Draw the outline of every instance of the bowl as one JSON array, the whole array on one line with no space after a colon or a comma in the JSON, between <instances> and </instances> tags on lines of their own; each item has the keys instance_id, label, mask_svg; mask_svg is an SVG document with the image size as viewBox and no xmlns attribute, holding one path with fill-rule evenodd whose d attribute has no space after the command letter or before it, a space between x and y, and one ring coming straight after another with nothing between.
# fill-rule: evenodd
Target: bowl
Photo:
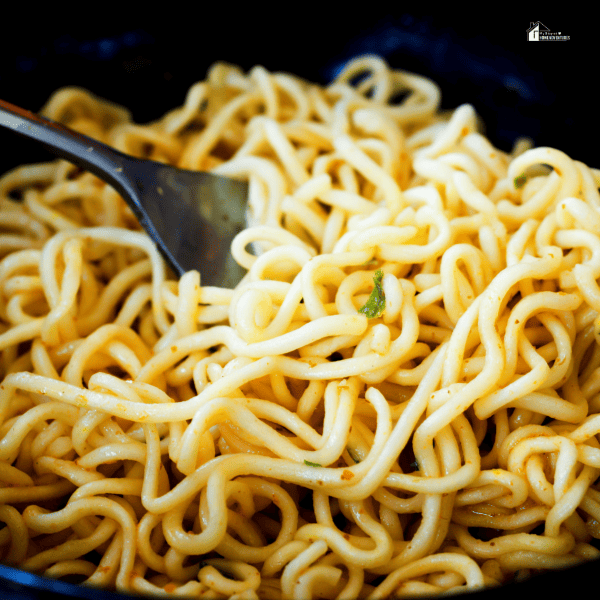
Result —
<instances>
[{"instance_id":1,"label":"bowl","mask_svg":"<svg viewBox=\"0 0 600 600\"><path fill-rule=\"evenodd\" d=\"M131 109L135 122L148 123L183 102L188 87L200 79L215 60L226 60L247 69L258 63L273 71L287 71L321 84L328 83L351 57L370 52L384 56L390 65L430 77L442 87L442 106L449 109L471 102L485 124L485 133L497 147L508 151L520 136L532 137L536 145L551 145L595 168L600 166L595 148L599 126L592 108L593 97L586 58L591 48L582 24L564 15L544 25L570 39L529 42L528 31L540 15L465 18L461 16L403 14L392 16L377 10L345 19L343 14L322 17L296 16L291 24L271 26L267 14L238 18L232 23L225 11L217 15L218 35L207 35L207 19L178 19L172 26L168 19L130 25L95 23L85 29L63 31L40 24L29 29L2 51L3 65L0 74L0 97L37 112L55 89L68 85L77 85ZM0 565L0 596L7 599L70 598L115 600L123 595L52 580ZM521 582L468 594L475 599L487 600L513 593L563 593L593 582L598 563L592 562L561 571L550 571ZM50 155L28 143L2 134L1 173L20 164L51 159Z\"/></svg>"}]
</instances>

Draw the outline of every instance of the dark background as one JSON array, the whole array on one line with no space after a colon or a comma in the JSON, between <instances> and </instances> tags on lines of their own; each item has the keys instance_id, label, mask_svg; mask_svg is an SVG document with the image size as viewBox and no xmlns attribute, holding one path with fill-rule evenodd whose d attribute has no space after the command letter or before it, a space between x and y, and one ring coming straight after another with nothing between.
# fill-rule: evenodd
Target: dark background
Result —
<instances>
[{"instance_id":1,"label":"dark background","mask_svg":"<svg viewBox=\"0 0 600 600\"><path fill-rule=\"evenodd\" d=\"M592 38L596 15L569 12L556 14L500 4L477 3L474 16L458 5L450 7L453 12L431 14L384 10L376 3L363 3L358 11L344 4L334 9L281 4L276 10L260 12L253 6L207 10L184 8L174 3L153 19L143 14L122 24L122 13L112 8L86 5L85 19L68 27L59 19L39 17L32 24L24 4L18 16L4 15L4 35L0 37L0 98L32 110L39 110L54 90L65 85L77 85L130 108L136 121L143 124L159 117L166 111L182 104L189 86L204 77L208 66L218 59L233 62L247 69L258 63L271 70L288 71L317 82L327 83L343 63L355 55L370 51L385 56L392 66L432 77L441 85L444 108L454 108L465 101L473 104L486 123L487 136L503 150L509 150L517 136L531 136L537 145L551 145L594 167L600 167L597 150L599 130L596 87L597 55ZM515 586L485 592L483 598L500 598L512 593L576 593L595 581L600 565L594 563L564 572L552 573ZM49 159L49 155L7 132L0 130L0 173L20 164ZM77 592L67 587L52 592L53 583L33 578L30 591L0 583L0 599L66 598ZM570 36L569 42L526 42L526 29L538 19L551 30ZM6 569L0 575L13 576Z\"/></svg>"},{"instance_id":2,"label":"dark background","mask_svg":"<svg viewBox=\"0 0 600 600\"><path fill-rule=\"evenodd\" d=\"M203 78L209 65L223 59L248 69L258 63L270 70L288 71L320 83L327 83L344 61L360 53L373 52L385 56L392 66L428 75L442 86L444 108L454 108L465 101L473 104L485 121L489 137L505 151L519 134L533 137L538 145L552 145L574 157L599 167L594 146L598 130L595 82L595 51L591 32L593 16L538 13L501 6L503 15L462 15L458 7L453 13L432 15L384 11L375 5L359 12L324 10L314 14L295 14L294 10L244 15L223 9L196 15L183 11L175 17L133 19L126 26L107 16L106 11L85 19L85 26L49 27L42 23L22 27L17 34L0 38L0 97L30 110L39 110L54 89L66 85L79 85L131 109L136 122L145 123L182 104L188 86ZM565 42L526 42L526 31L531 21L537 21L572 38ZM28 142L26 155L17 155L4 144L14 144L14 139L0 137L5 161L26 159L34 149ZM10 28L11 19L5 19L4 26Z\"/></svg>"}]
</instances>

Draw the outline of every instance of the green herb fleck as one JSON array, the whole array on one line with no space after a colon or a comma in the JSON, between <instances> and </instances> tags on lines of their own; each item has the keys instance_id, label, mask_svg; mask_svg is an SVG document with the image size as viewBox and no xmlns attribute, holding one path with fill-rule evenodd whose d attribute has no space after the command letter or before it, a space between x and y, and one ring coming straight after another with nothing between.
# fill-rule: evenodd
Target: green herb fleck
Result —
<instances>
[{"instance_id":1,"label":"green herb fleck","mask_svg":"<svg viewBox=\"0 0 600 600\"><path fill-rule=\"evenodd\" d=\"M360 458L357 458L353 451L348 447L346 448L347 450L349 455L355 463L357 463L361 462Z\"/></svg>"},{"instance_id":2,"label":"green herb fleck","mask_svg":"<svg viewBox=\"0 0 600 600\"><path fill-rule=\"evenodd\" d=\"M322 465L320 464L311 462L305 459L304 462L305 465L311 467L322 467Z\"/></svg>"},{"instance_id":3,"label":"green herb fleck","mask_svg":"<svg viewBox=\"0 0 600 600\"><path fill-rule=\"evenodd\" d=\"M362 313L369 318L377 318L385 311L385 297L381 283L383 276L383 272L380 270L376 270L374 277L374 287L365 305L360 308L358 312Z\"/></svg>"},{"instance_id":4,"label":"green herb fleck","mask_svg":"<svg viewBox=\"0 0 600 600\"><path fill-rule=\"evenodd\" d=\"M521 173L519 176L515 177L514 182L514 186L517 190L518 189L524 186L525 183L527 178L525 174L526 173Z\"/></svg>"},{"instance_id":5,"label":"green herb fleck","mask_svg":"<svg viewBox=\"0 0 600 600\"><path fill-rule=\"evenodd\" d=\"M378 260L375 258L371 258L373 259L368 260L361 265L362 266L369 266L377 264Z\"/></svg>"},{"instance_id":6,"label":"green herb fleck","mask_svg":"<svg viewBox=\"0 0 600 600\"><path fill-rule=\"evenodd\" d=\"M413 468L413 469L418 471L420 470L418 461L416 460L409 465Z\"/></svg>"}]
</instances>

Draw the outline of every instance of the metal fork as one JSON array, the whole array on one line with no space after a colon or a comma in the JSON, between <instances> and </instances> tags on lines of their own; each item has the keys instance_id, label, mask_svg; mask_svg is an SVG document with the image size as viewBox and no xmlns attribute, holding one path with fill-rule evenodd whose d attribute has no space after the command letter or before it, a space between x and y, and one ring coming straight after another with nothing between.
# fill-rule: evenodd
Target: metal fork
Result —
<instances>
[{"instance_id":1,"label":"metal fork","mask_svg":"<svg viewBox=\"0 0 600 600\"><path fill-rule=\"evenodd\" d=\"M55 154L91 172L116 189L132 209L142 226L155 243L177 276L193 269L200 271L202 284L233 288L240 281L244 271L233 259L230 253L231 243L236 234L245 227L248 183L208 173L184 170L150 160L138 159L115 150L106 145L72 130L62 125L0 99L0 126L38 142Z\"/></svg>"}]
</instances>

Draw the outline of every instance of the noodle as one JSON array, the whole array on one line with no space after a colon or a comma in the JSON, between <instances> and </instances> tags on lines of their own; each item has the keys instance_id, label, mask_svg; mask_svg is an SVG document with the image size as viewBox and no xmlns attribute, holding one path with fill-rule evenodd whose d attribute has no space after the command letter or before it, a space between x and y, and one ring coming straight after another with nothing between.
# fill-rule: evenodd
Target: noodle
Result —
<instances>
[{"instance_id":1,"label":"noodle","mask_svg":"<svg viewBox=\"0 0 600 600\"><path fill-rule=\"evenodd\" d=\"M0 522L0 559L8 564L56 578L133 593L236 599L378 598L478 589L600 556L594 541L600 537L600 173L556 150L518 143L512 153L500 152L479 132L477 115L469 104L443 115L437 86L424 78L391 69L378 57L364 56L350 62L330 86L320 87L289 75L217 63L188 93L184 105L145 127L133 124L127 111L76 88L58 91L44 108L45 115L130 154L249 181L249 227L237 236L230 251L248 274L234 290L203 286L197 271L171 281L159 254L119 195L97 178L63 161L21 167L0 178Z\"/></svg>"}]
</instances>

